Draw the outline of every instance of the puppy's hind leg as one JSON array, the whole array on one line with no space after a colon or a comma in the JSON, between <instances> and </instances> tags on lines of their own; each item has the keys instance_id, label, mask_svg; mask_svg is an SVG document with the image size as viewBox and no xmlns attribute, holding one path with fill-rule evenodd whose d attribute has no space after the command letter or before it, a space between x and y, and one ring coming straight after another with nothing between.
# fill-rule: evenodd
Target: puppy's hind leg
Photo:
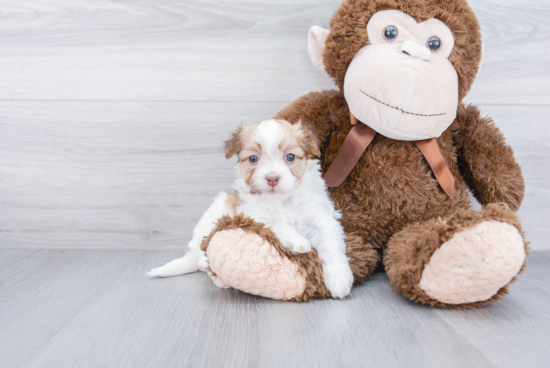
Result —
<instances>
[{"instance_id":1,"label":"puppy's hind leg","mask_svg":"<svg viewBox=\"0 0 550 368\"><path fill-rule=\"evenodd\" d=\"M175 259L167 263L163 266L153 269L146 273L146 275L153 278L156 277L167 277L181 275L198 271L198 264L201 254L197 252L189 251L185 256L181 258Z\"/></svg>"},{"instance_id":2,"label":"puppy's hind leg","mask_svg":"<svg viewBox=\"0 0 550 368\"><path fill-rule=\"evenodd\" d=\"M234 209L232 205L231 197L224 192L220 192L216 197L213 203L203 215L194 229L192 238L188 245L189 250L185 256L169 262L163 266L153 269L146 274L148 277L167 277L181 275L198 271L199 269L199 261L204 261L204 252L199 248L204 237L208 236L214 228L216 221L225 215L234 215Z\"/></svg>"}]
</instances>

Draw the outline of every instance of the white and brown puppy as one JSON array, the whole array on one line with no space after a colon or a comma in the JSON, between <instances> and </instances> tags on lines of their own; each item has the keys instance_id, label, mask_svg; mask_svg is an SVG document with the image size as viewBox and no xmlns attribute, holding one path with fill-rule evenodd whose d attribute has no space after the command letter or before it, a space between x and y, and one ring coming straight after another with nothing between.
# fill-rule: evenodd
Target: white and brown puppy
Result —
<instances>
[{"instance_id":1,"label":"white and brown puppy","mask_svg":"<svg viewBox=\"0 0 550 368\"><path fill-rule=\"evenodd\" d=\"M204 237L209 235L218 219L225 215L240 213L248 216L270 228L278 237L283 246L295 253L303 253L311 251L312 246L317 249L319 258L323 261L324 280L333 297L342 298L349 294L353 281L353 276L345 252L344 232L339 220L341 215L337 212L328 196L325 183L321 175L319 161L313 157L320 155L318 147L309 131L299 123L295 124L280 120L268 120L239 128L226 145L226 157L239 156L233 197L221 192L194 229L193 237L189 244L189 251L184 257L172 261L161 267L151 270L147 275L151 277L165 277L179 275L206 269L208 264L200 245ZM225 286L218 281L217 286Z\"/></svg>"}]
</instances>

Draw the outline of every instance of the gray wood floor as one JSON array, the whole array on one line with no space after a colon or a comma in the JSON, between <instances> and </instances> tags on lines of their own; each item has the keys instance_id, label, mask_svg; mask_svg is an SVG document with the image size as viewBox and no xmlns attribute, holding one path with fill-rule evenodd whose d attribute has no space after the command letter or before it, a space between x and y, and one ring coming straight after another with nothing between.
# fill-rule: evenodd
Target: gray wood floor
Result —
<instances>
[{"instance_id":1,"label":"gray wood floor","mask_svg":"<svg viewBox=\"0 0 550 368\"><path fill-rule=\"evenodd\" d=\"M142 275L145 270L177 256L178 251L116 250L58 250L2 249L0 255L0 366L6 367L359 367L547 367L550 360L550 289L548 285L550 252L541 250L529 256L530 267L511 288L511 294L501 301L478 310L460 311L431 308L409 302L392 288L385 274L377 274L369 281L353 289L351 296L342 301L324 300L307 303L284 303L252 296L236 291L215 288L205 274L199 273L167 279L149 280Z\"/></svg>"}]
</instances>

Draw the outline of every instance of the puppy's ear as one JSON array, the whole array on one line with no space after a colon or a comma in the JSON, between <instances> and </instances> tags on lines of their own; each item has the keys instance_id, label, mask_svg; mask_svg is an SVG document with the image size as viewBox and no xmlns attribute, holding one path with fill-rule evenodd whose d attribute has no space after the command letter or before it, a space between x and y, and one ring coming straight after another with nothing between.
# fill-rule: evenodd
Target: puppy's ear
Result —
<instances>
[{"instance_id":1,"label":"puppy's ear","mask_svg":"<svg viewBox=\"0 0 550 368\"><path fill-rule=\"evenodd\" d=\"M243 130L243 127L239 127L234 133L232 133L231 139L225 141L225 155L227 159L231 158L233 155L238 153L241 149L241 134Z\"/></svg>"},{"instance_id":2,"label":"puppy's ear","mask_svg":"<svg viewBox=\"0 0 550 368\"><path fill-rule=\"evenodd\" d=\"M312 131L304 124L299 120L296 124L298 128L302 133L301 144L307 156L311 158L320 156L319 143L318 139Z\"/></svg>"}]
</instances>

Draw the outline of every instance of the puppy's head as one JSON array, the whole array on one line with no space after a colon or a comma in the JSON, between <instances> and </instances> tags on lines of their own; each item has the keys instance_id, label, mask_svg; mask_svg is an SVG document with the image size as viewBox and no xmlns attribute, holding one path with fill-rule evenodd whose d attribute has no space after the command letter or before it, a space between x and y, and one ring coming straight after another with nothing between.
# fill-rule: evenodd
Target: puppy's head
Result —
<instances>
[{"instance_id":1,"label":"puppy's head","mask_svg":"<svg viewBox=\"0 0 550 368\"><path fill-rule=\"evenodd\" d=\"M300 122L293 124L283 120L268 120L239 128L226 143L226 158L230 158L234 155L238 156L239 169L252 194L289 194L298 186L306 170L307 160L320 155L318 146L312 133L303 126Z\"/></svg>"}]
</instances>

